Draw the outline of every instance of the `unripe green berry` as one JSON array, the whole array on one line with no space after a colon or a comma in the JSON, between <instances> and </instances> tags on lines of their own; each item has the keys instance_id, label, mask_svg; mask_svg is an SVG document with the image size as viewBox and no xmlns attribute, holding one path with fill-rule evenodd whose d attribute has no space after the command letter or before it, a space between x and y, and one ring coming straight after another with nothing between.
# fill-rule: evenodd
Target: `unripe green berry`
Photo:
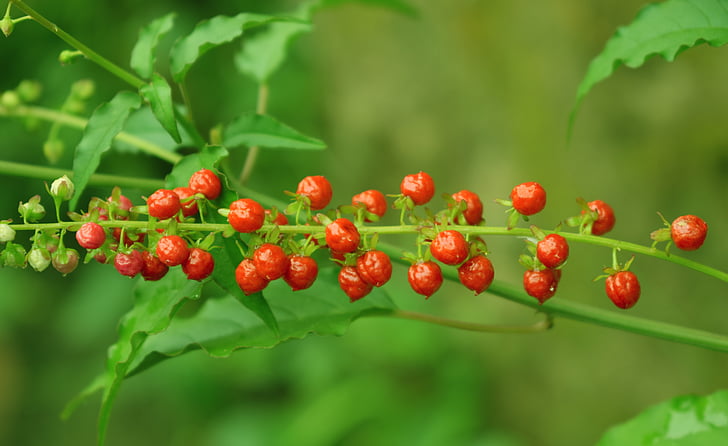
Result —
<instances>
[{"instance_id":1,"label":"unripe green berry","mask_svg":"<svg viewBox=\"0 0 728 446\"><path fill-rule=\"evenodd\" d=\"M10 242L8 242L5 249L0 253L0 265L18 268L24 268L26 265L26 251L23 246Z\"/></svg>"},{"instance_id":2,"label":"unripe green berry","mask_svg":"<svg viewBox=\"0 0 728 446\"><path fill-rule=\"evenodd\" d=\"M5 107L9 109L13 109L20 105L21 101L19 96L17 92L12 90L9 90L2 93L0 97L0 104Z\"/></svg>"},{"instance_id":3,"label":"unripe green berry","mask_svg":"<svg viewBox=\"0 0 728 446\"><path fill-rule=\"evenodd\" d=\"M40 196L36 195L37 196L32 197L28 202L19 204L18 211L25 221L32 222L38 221L44 217L46 212L44 207L40 203Z\"/></svg>"},{"instance_id":4,"label":"unripe green berry","mask_svg":"<svg viewBox=\"0 0 728 446\"><path fill-rule=\"evenodd\" d=\"M50 265L51 261L51 254L47 249L43 248L34 247L28 254L27 259L28 262L33 269L39 272L43 271Z\"/></svg>"},{"instance_id":5,"label":"unripe green berry","mask_svg":"<svg viewBox=\"0 0 728 446\"><path fill-rule=\"evenodd\" d=\"M65 150L65 145L61 140L55 139L49 139L44 143L43 148L43 153L47 160L52 164L54 164L58 162L62 156Z\"/></svg>"},{"instance_id":6,"label":"unripe green berry","mask_svg":"<svg viewBox=\"0 0 728 446\"><path fill-rule=\"evenodd\" d=\"M6 37L9 37L12 32L14 28L14 23L10 16L8 15L7 15L1 19L0 20L0 29Z\"/></svg>"},{"instance_id":7,"label":"unripe green berry","mask_svg":"<svg viewBox=\"0 0 728 446\"><path fill-rule=\"evenodd\" d=\"M0 224L0 242L9 242L13 240L14 240L16 232L7 224Z\"/></svg>"},{"instance_id":8,"label":"unripe green berry","mask_svg":"<svg viewBox=\"0 0 728 446\"><path fill-rule=\"evenodd\" d=\"M74 271L78 265L80 257L78 253L75 249L63 249L55 252L52 256L52 265L56 270L64 275L66 275Z\"/></svg>"},{"instance_id":9,"label":"unripe green berry","mask_svg":"<svg viewBox=\"0 0 728 446\"><path fill-rule=\"evenodd\" d=\"M33 102L39 99L41 94L42 88L41 84L37 81L29 80L22 80L18 86L15 90L23 102Z\"/></svg>"},{"instance_id":10,"label":"unripe green berry","mask_svg":"<svg viewBox=\"0 0 728 446\"><path fill-rule=\"evenodd\" d=\"M91 98L95 91L95 84L93 80L87 79L82 79L74 83L71 88L71 93L75 99L84 100Z\"/></svg>"},{"instance_id":11,"label":"unripe green berry","mask_svg":"<svg viewBox=\"0 0 728 446\"><path fill-rule=\"evenodd\" d=\"M73 196L75 189L74 183L65 175L53 181L50 187L50 194L55 198L65 201L70 200Z\"/></svg>"}]
</instances>

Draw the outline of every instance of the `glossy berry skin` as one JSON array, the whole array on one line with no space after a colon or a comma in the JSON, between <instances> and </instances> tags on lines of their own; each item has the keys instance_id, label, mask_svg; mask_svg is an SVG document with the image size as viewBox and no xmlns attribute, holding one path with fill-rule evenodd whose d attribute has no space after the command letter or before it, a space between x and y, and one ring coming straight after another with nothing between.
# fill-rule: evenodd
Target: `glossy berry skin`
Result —
<instances>
[{"instance_id":1,"label":"glossy berry skin","mask_svg":"<svg viewBox=\"0 0 728 446\"><path fill-rule=\"evenodd\" d=\"M323 176L307 176L298 183L296 194L307 197L310 201L310 208L313 210L320 210L326 208L332 198L333 194L332 188L330 182Z\"/></svg>"},{"instance_id":2,"label":"glossy berry skin","mask_svg":"<svg viewBox=\"0 0 728 446\"><path fill-rule=\"evenodd\" d=\"M387 207L387 203L386 198L382 192L373 189L371 190L367 190L352 197L352 206L364 206L368 212L376 215L381 218L386 213ZM370 221L368 218L366 221Z\"/></svg>"},{"instance_id":3,"label":"glossy berry skin","mask_svg":"<svg viewBox=\"0 0 728 446\"><path fill-rule=\"evenodd\" d=\"M340 271L338 277L339 284L341 288L348 296L351 302L354 302L366 296L372 291L373 287L372 285L364 281L357 271L357 268L353 266L343 266Z\"/></svg>"},{"instance_id":4,"label":"glossy berry skin","mask_svg":"<svg viewBox=\"0 0 728 446\"><path fill-rule=\"evenodd\" d=\"M630 308L635 305L640 296L641 291L640 284L636 275L630 271L621 271L606 277L605 288L607 295L617 307L624 309Z\"/></svg>"},{"instance_id":5,"label":"glossy berry skin","mask_svg":"<svg viewBox=\"0 0 728 446\"><path fill-rule=\"evenodd\" d=\"M230 204L230 211L228 215L228 221L235 230L242 233L248 233L256 231L261 228L265 221L265 210L259 203L251 199L239 199Z\"/></svg>"},{"instance_id":6,"label":"glossy berry skin","mask_svg":"<svg viewBox=\"0 0 728 446\"><path fill-rule=\"evenodd\" d=\"M469 245L465 238L460 232L453 230L446 230L438 233L430 245L430 250L434 258L447 265L457 265L466 260L469 254Z\"/></svg>"},{"instance_id":7,"label":"glossy berry skin","mask_svg":"<svg viewBox=\"0 0 728 446\"><path fill-rule=\"evenodd\" d=\"M434 182L430 175L421 171L416 174L405 175L400 185L400 190L402 194L412 199L415 205L423 205L430 201L434 195L435 191Z\"/></svg>"},{"instance_id":8,"label":"glossy berry skin","mask_svg":"<svg viewBox=\"0 0 728 446\"><path fill-rule=\"evenodd\" d=\"M708 227L704 220L694 215L684 215L675 219L671 225L671 236L672 240L679 249L687 251L695 250L701 247L707 235Z\"/></svg>"},{"instance_id":9,"label":"glossy berry skin","mask_svg":"<svg viewBox=\"0 0 728 446\"><path fill-rule=\"evenodd\" d=\"M204 168L192 174L188 182L189 188L196 193L201 193L209 200L214 200L220 195L222 188L220 178L212 171Z\"/></svg>"},{"instance_id":10,"label":"glossy berry skin","mask_svg":"<svg viewBox=\"0 0 728 446\"><path fill-rule=\"evenodd\" d=\"M129 212L133 205L130 199L123 195L119 195L118 201L114 202L116 209L122 211ZM126 216L118 215L118 212L115 212L114 218L121 220L126 220L129 218ZM99 215L104 220L108 220L108 215L103 215L108 213L106 211L107 210L103 209L104 214ZM114 201L112 196L107 198L110 203Z\"/></svg>"},{"instance_id":11,"label":"glossy berry skin","mask_svg":"<svg viewBox=\"0 0 728 446\"><path fill-rule=\"evenodd\" d=\"M299 255L289 255L289 267L283 277L284 281L291 287L293 291L297 291L309 288L314 283L318 273L318 266L316 262L312 257Z\"/></svg>"},{"instance_id":12,"label":"glossy berry skin","mask_svg":"<svg viewBox=\"0 0 728 446\"><path fill-rule=\"evenodd\" d=\"M158 242L156 248L156 255L164 264L171 267L183 264L187 260L190 251L187 242L182 237L175 235L168 235L162 237Z\"/></svg>"},{"instance_id":13,"label":"glossy berry skin","mask_svg":"<svg viewBox=\"0 0 728 446\"><path fill-rule=\"evenodd\" d=\"M537 299L542 304L556 293L559 277L555 270L549 269L542 270L528 270L524 272L523 281L524 290L531 296Z\"/></svg>"},{"instance_id":14,"label":"glossy berry skin","mask_svg":"<svg viewBox=\"0 0 728 446\"><path fill-rule=\"evenodd\" d=\"M325 240L330 249L342 253L354 252L358 247L360 240L360 235L356 226L348 218L338 218L326 226L325 233Z\"/></svg>"},{"instance_id":15,"label":"glossy berry skin","mask_svg":"<svg viewBox=\"0 0 728 446\"><path fill-rule=\"evenodd\" d=\"M198 206L196 200L192 199L185 201L187 199L194 196L195 192L191 188L187 187L177 187L172 190L179 196L181 204L181 209L184 217L190 217L196 215L198 212Z\"/></svg>"},{"instance_id":16,"label":"glossy berry skin","mask_svg":"<svg viewBox=\"0 0 728 446\"><path fill-rule=\"evenodd\" d=\"M370 250L357 258L356 265L357 271L362 279L367 283L376 287L380 287L390 280L392 273L392 264L390 258L384 252L377 250Z\"/></svg>"},{"instance_id":17,"label":"glossy berry skin","mask_svg":"<svg viewBox=\"0 0 728 446\"><path fill-rule=\"evenodd\" d=\"M140 272L145 281L156 281L161 279L167 274L169 267L162 262L159 258L150 252L143 250L142 255L143 264Z\"/></svg>"},{"instance_id":18,"label":"glossy berry skin","mask_svg":"<svg viewBox=\"0 0 728 446\"><path fill-rule=\"evenodd\" d=\"M452 195L453 200L456 202L465 201L466 205L466 209L463 211L463 215L468 225L478 225L483 219L483 205L478 195L472 191L466 190L462 190Z\"/></svg>"},{"instance_id":19,"label":"glossy berry skin","mask_svg":"<svg viewBox=\"0 0 728 446\"><path fill-rule=\"evenodd\" d=\"M51 262L53 267L59 272L64 275L68 274L72 272L77 268L80 258L80 257L77 251L73 249L65 249L65 256L57 252L53 254Z\"/></svg>"},{"instance_id":20,"label":"glossy berry skin","mask_svg":"<svg viewBox=\"0 0 728 446\"><path fill-rule=\"evenodd\" d=\"M255 250L253 257L253 261L258 272L262 276L267 280L274 280L283 276L289 268L290 261L283 248L277 245L269 243L265 243Z\"/></svg>"},{"instance_id":21,"label":"glossy berry skin","mask_svg":"<svg viewBox=\"0 0 728 446\"><path fill-rule=\"evenodd\" d=\"M510 195L511 202L514 209L521 214L528 216L533 215L539 212L545 207L546 201L546 193L542 186L536 182L528 182L517 185L513 188Z\"/></svg>"},{"instance_id":22,"label":"glossy berry skin","mask_svg":"<svg viewBox=\"0 0 728 446\"><path fill-rule=\"evenodd\" d=\"M196 247L191 249L188 258L182 265L182 269L188 279L192 280L201 281L211 275L214 269L214 257L207 251Z\"/></svg>"},{"instance_id":23,"label":"glossy berry skin","mask_svg":"<svg viewBox=\"0 0 728 446\"><path fill-rule=\"evenodd\" d=\"M473 291L477 295L486 290L491 284L494 278L494 269L491 261L483 255L479 254L469 259L458 268L458 276L461 283L467 288Z\"/></svg>"},{"instance_id":24,"label":"glossy berry skin","mask_svg":"<svg viewBox=\"0 0 728 446\"><path fill-rule=\"evenodd\" d=\"M252 259L247 258L242 260L235 271L235 278L238 285L243 292L247 295L253 294L262 291L268 284L270 282L259 274Z\"/></svg>"},{"instance_id":25,"label":"glossy berry skin","mask_svg":"<svg viewBox=\"0 0 728 446\"><path fill-rule=\"evenodd\" d=\"M106 234L102 226L94 222L85 222L75 234L76 239L81 247L91 250L96 249L102 246L106 239Z\"/></svg>"},{"instance_id":26,"label":"glossy berry skin","mask_svg":"<svg viewBox=\"0 0 728 446\"><path fill-rule=\"evenodd\" d=\"M602 235L612 230L616 221L612 207L606 203L600 200L594 200L587 204L590 210L597 212L598 216L594 222L591 231L592 235Z\"/></svg>"},{"instance_id":27,"label":"glossy berry skin","mask_svg":"<svg viewBox=\"0 0 728 446\"><path fill-rule=\"evenodd\" d=\"M117 253L114 259L114 266L120 274L130 277L134 277L141 272L144 264L144 261L141 252L134 250L128 253Z\"/></svg>"},{"instance_id":28,"label":"glossy berry skin","mask_svg":"<svg viewBox=\"0 0 728 446\"><path fill-rule=\"evenodd\" d=\"M179 196L174 191L165 189L157 189L147 200L147 204L149 215L160 220L168 219L174 217L180 211L181 207Z\"/></svg>"},{"instance_id":29,"label":"glossy berry skin","mask_svg":"<svg viewBox=\"0 0 728 446\"><path fill-rule=\"evenodd\" d=\"M562 265L567 260L569 253L569 246L567 241L563 236L553 233L547 235L537 243L537 249L536 254L539 261L547 268L555 268Z\"/></svg>"},{"instance_id":30,"label":"glossy berry skin","mask_svg":"<svg viewBox=\"0 0 728 446\"><path fill-rule=\"evenodd\" d=\"M425 261L414 264L408 268L408 280L411 287L415 292L428 298L440 288L443 282L443 278L441 268L435 262L429 261Z\"/></svg>"}]
</instances>

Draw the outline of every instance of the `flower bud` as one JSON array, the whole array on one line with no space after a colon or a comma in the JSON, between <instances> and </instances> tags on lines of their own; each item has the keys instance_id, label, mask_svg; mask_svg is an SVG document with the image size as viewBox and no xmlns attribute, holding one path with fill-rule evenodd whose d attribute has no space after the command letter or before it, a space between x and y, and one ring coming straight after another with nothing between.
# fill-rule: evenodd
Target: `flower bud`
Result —
<instances>
[{"instance_id":1,"label":"flower bud","mask_svg":"<svg viewBox=\"0 0 728 446\"><path fill-rule=\"evenodd\" d=\"M70 200L73 196L75 189L74 183L65 175L53 181L50 187L50 194L55 198L65 201Z\"/></svg>"},{"instance_id":2,"label":"flower bud","mask_svg":"<svg viewBox=\"0 0 728 446\"><path fill-rule=\"evenodd\" d=\"M12 90L9 90L2 93L0 97L0 104L8 109L13 109L20 105L21 101L19 96L17 92Z\"/></svg>"},{"instance_id":3,"label":"flower bud","mask_svg":"<svg viewBox=\"0 0 728 446\"><path fill-rule=\"evenodd\" d=\"M5 249L0 253L0 265L18 268L24 268L26 265L26 253L25 249L21 245L10 242L8 242Z\"/></svg>"},{"instance_id":4,"label":"flower bud","mask_svg":"<svg viewBox=\"0 0 728 446\"><path fill-rule=\"evenodd\" d=\"M32 102L36 101L40 97L42 89L41 85L38 81L28 80L22 80L18 86L15 90L23 102Z\"/></svg>"},{"instance_id":5,"label":"flower bud","mask_svg":"<svg viewBox=\"0 0 728 446\"><path fill-rule=\"evenodd\" d=\"M13 240L14 240L15 234L15 230L10 227L9 224L0 224L0 242L9 242Z\"/></svg>"},{"instance_id":6,"label":"flower bud","mask_svg":"<svg viewBox=\"0 0 728 446\"><path fill-rule=\"evenodd\" d=\"M80 257L78 253L75 249L65 249L58 251L52 255L52 265L56 270L64 275L66 275L74 271L78 265Z\"/></svg>"},{"instance_id":7,"label":"flower bud","mask_svg":"<svg viewBox=\"0 0 728 446\"><path fill-rule=\"evenodd\" d=\"M73 84L71 88L71 92L72 96L80 100L85 100L90 98L94 94L95 90L95 84L93 80L87 79L82 79L77 81Z\"/></svg>"},{"instance_id":8,"label":"flower bud","mask_svg":"<svg viewBox=\"0 0 728 446\"><path fill-rule=\"evenodd\" d=\"M43 145L43 153L46 158L51 164L55 164L59 161L63 154L65 149L64 143L60 140L56 139L48 139Z\"/></svg>"},{"instance_id":9,"label":"flower bud","mask_svg":"<svg viewBox=\"0 0 728 446\"><path fill-rule=\"evenodd\" d=\"M47 249L43 248L33 247L28 254L27 259L28 262L33 269L39 272L43 271L50 265L51 261L51 255Z\"/></svg>"},{"instance_id":10,"label":"flower bud","mask_svg":"<svg viewBox=\"0 0 728 446\"><path fill-rule=\"evenodd\" d=\"M0 29L6 37L9 37L12 32L14 28L14 23L10 16L6 14L1 20L0 18Z\"/></svg>"},{"instance_id":11,"label":"flower bud","mask_svg":"<svg viewBox=\"0 0 728 446\"><path fill-rule=\"evenodd\" d=\"M40 196L36 195L30 199L27 203L19 203L18 211L25 221L32 222L38 221L44 217L46 212L44 207L40 203Z\"/></svg>"},{"instance_id":12,"label":"flower bud","mask_svg":"<svg viewBox=\"0 0 728 446\"><path fill-rule=\"evenodd\" d=\"M83 55L80 51L70 50L64 50L59 54L58 61L63 65L68 65L76 62L77 59Z\"/></svg>"}]
</instances>

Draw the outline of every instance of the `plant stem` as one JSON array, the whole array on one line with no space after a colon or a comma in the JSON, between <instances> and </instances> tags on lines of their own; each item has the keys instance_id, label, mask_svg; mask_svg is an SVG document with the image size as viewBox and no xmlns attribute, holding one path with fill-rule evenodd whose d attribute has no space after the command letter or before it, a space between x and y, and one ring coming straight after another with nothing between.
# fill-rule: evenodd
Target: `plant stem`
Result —
<instances>
[{"instance_id":1,"label":"plant stem","mask_svg":"<svg viewBox=\"0 0 728 446\"><path fill-rule=\"evenodd\" d=\"M0 173L17 176L50 180L66 175L72 178L74 172L67 170L41 166L18 163L0 160ZM161 180L102 174L92 174L88 183L103 186L123 186L144 189L157 189L164 186L164 182Z\"/></svg>"},{"instance_id":2,"label":"plant stem","mask_svg":"<svg viewBox=\"0 0 728 446\"><path fill-rule=\"evenodd\" d=\"M239 184L245 184L251 175L257 159L260 150L260 146L253 146L249 148L239 179ZM259 86L257 99L256 112L258 114L265 114L267 110L267 107L269 91L267 84L261 83Z\"/></svg>"},{"instance_id":3,"label":"plant stem","mask_svg":"<svg viewBox=\"0 0 728 446\"><path fill-rule=\"evenodd\" d=\"M552 327L552 322L550 317L530 325L491 325L467 322L449 319L422 313L408 311L396 309L389 313L381 313L388 316L403 319L407 319L469 331L493 333L533 333L545 331Z\"/></svg>"},{"instance_id":4,"label":"plant stem","mask_svg":"<svg viewBox=\"0 0 728 446\"><path fill-rule=\"evenodd\" d=\"M74 48L83 53L85 57L94 62L112 74L118 77L138 90L145 82L128 71L123 69L94 51L78 40L74 37L64 31L26 4L21 0L10 0L10 2L24 12L34 20L70 45Z\"/></svg>"},{"instance_id":5,"label":"plant stem","mask_svg":"<svg viewBox=\"0 0 728 446\"><path fill-rule=\"evenodd\" d=\"M30 106L18 106L11 109L0 106L0 116L18 117L25 118L30 117L84 130L89 120L77 116L42 107ZM137 148L141 151L159 158L170 163L174 164L181 160L182 156L143 139L125 132L121 132L116 135L115 139L129 144Z\"/></svg>"}]
</instances>

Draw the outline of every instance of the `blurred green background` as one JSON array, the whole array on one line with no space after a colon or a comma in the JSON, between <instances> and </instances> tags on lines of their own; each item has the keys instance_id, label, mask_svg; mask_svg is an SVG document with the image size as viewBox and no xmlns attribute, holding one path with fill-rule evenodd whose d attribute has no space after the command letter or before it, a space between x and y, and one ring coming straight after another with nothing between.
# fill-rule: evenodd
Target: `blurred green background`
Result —
<instances>
[{"instance_id":1,"label":"blurred green background","mask_svg":"<svg viewBox=\"0 0 728 446\"><path fill-rule=\"evenodd\" d=\"M323 11L315 17L315 31L296 42L289 61L271 81L269 113L303 132L324 139L331 148L321 153L264 152L250 186L279 199L305 175L324 174L333 182L337 204L366 188L396 193L401 176L424 169L434 177L439 193L470 189L482 195L489 224L504 224L503 209L491 200L506 197L515 183L539 180L550 194L547 209L532 221L546 228L579 211L574 198L603 199L613 205L619 222L610 236L647 245L649 232L659 226L658 209L669 219L691 212L702 216L711 226L707 244L689 257L726 270L728 143L725 114L728 97L728 48L697 47L681 55L674 64L652 58L639 70L620 69L586 98L578 115L571 143L566 143L567 123L577 86L588 65L617 27L633 20L640 4L631 1L561 0L549 1L409 0L419 13L415 18L354 2ZM663 400L682 394L707 394L727 386L728 355L559 319L551 332L535 335L490 335L466 333L407 321L368 319L356 321L342 338L311 337L269 350L241 351L228 360L213 360L197 352L164 363L125 383L112 413L107 445L381 445L576 446L593 444L606 429ZM0 269L0 445L93 445L98 400L92 399L67 422L58 420L61 409L102 367L106 349L115 339L117 320L131 307L130 282L108 267L90 263L66 279L55 273ZM120 1L110 2L34 0L28 3L101 53L126 67L139 27L172 10L178 13L176 30L179 34L206 17L243 11L278 12L292 10L296 1ZM633 267L643 283L643 298L630 313L724 333L728 303L725 284L671 264L638 257ZM67 46L37 24L19 23L12 37L0 40L0 90L12 89L24 78L44 83L43 105L60 106L74 80L89 77L97 82L96 104L126 85L85 61L61 68L56 55ZM190 87L201 126L209 127L255 105L255 86L235 72L230 59L238 44L211 52L190 72ZM476 298L452 283L426 302L407 288L401 268L388 289L400 307L491 323L530 323L533 311L485 294ZM600 284L591 281L610 260L610 251L575 245L557 297L612 308ZM0 120L3 160L44 164L40 149L48 130L47 123L28 130L21 121ZM128 153L109 153L99 171L161 179L170 169L166 163ZM523 269L516 262L524 243L514 238L489 238L497 278L518 283ZM17 202L42 191L42 182L0 175L0 218L15 216ZM60 134L71 148L81 135L67 128ZM59 166L71 167L70 152ZM146 191L125 191L138 198Z\"/></svg>"}]
</instances>

